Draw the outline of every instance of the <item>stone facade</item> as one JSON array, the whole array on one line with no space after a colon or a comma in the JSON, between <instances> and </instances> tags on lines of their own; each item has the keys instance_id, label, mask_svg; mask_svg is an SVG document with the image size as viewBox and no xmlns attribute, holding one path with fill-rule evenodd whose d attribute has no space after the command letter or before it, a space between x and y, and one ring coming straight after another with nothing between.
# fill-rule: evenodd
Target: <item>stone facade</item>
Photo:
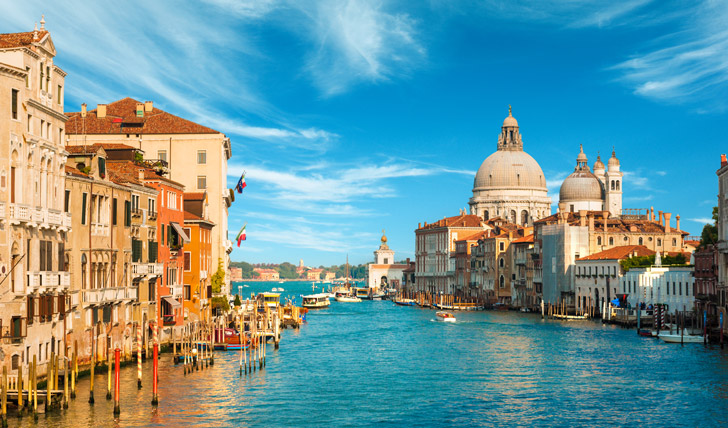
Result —
<instances>
[{"instance_id":1,"label":"stone facade","mask_svg":"<svg viewBox=\"0 0 728 428\"><path fill-rule=\"evenodd\" d=\"M657 303L667 304L667 310L671 312L687 310L692 312L695 300L693 271L693 267L662 267L655 266L643 268L631 268L620 280L620 294L627 294L627 301L633 307L643 302L647 305L653 305Z\"/></svg>"}]
</instances>

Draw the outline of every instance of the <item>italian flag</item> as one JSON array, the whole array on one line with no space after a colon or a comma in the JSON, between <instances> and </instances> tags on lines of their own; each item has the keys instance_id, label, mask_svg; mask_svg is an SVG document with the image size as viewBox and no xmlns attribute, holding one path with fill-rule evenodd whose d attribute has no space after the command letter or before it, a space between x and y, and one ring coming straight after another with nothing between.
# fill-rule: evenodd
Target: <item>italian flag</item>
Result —
<instances>
[{"instance_id":1,"label":"italian flag","mask_svg":"<svg viewBox=\"0 0 728 428\"><path fill-rule=\"evenodd\" d=\"M247 223L245 223L245 224L241 229L236 238L237 242L237 246L240 247L240 243L245 240L246 240L246 229Z\"/></svg>"}]
</instances>

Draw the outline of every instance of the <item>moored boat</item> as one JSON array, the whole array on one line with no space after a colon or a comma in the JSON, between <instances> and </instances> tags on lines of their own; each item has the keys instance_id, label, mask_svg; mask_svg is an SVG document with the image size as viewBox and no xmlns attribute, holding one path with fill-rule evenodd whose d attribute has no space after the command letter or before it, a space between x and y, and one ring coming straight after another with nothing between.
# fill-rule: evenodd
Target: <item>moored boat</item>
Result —
<instances>
[{"instance_id":1,"label":"moored boat","mask_svg":"<svg viewBox=\"0 0 728 428\"><path fill-rule=\"evenodd\" d=\"M660 334L658 337L667 343L704 343L704 336L686 334L682 335L678 333L672 334Z\"/></svg>"},{"instance_id":2,"label":"moored boat","mask_svg":"<svg viewBox=\"0 0 728 428\"><path fill-rule=\"evenodd\" d=\"M436 318L438 321L449 322L456 322L456 320L455 316L451 313L442 311L438 311L437 313L436 311Z\"/></svg>"},{"instance_id":3,"label":"moored boat","mask_svg":"<svg viewBox=\"0 0 728 428\"><path fill-rule=\"evenodd\" d=\"M302 296L302 306L305 308L316 309L329 307L330 303L329 298L327 294L320 293L310 295Z\"/></svg>"},{"instance_id":4,"label":"moored boat","mask_svg":"<svg viewBox=\"0 0 728 428\"><path fill-rule=\"evenodd\" d=\"M269 308L277 310L277 309L280 304L280 293L274 292L265 292L257 294L257 300L264 302Z\"/></svg>"},{"instance_id":5,"label":"moored boat","mask_svg":"<svg viewBox=\"0 0 728 428\"><path fill-rule=\"evenodd\" d=\"M359 298L355 296L347 295L337 295L335 298L337 302L345 302L349 303L354 302L359 302L363 301Z\"/></svg>"},{"instance_id":6,"label":"moored boat","mask_svg":"<svg viewBox=\"0 0 728 428\"><path fill-rule=\"evenodd\" d=\"M362 299L370 299L370 295L369 293L370 289L367 287L354 287L356 297L358 297Z\"/></svg>"},{"instance_id":7,"label":"moored boat","mask_svg":"<svg viewBox=\"0 0 728 428\"><path fill-rule=\"evenodd\" d=\"M416 300L403 298L401 299L394 300L394 303L399 306L415 306L416 302L414 301Z\"/></svg>"}]
</instances>

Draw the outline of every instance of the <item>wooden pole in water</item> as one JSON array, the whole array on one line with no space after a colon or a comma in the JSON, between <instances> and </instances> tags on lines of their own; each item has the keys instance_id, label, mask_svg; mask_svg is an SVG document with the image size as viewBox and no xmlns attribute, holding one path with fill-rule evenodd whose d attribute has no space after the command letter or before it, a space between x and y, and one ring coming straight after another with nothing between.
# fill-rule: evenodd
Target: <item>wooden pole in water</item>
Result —
<instances>
[{"instance_id":1,"label":"wooden pole in water","mask_svg":"<svg viewBox=\"0 0 728 428\"><path fill-rule=\"evenodd\" d=\"M114 405L113 414L117 417L120 413L120 358L120 354L121 350L117 347L114 352L115 375L114 394Z\"/></svg>"},{"instance_id":2,"label":"wooden pole in water","mask_svg":"<svg viewBox=\"0 0 728 428\"><path fill-rule=\"evenodd\" d=\"M107 349L107 390L106 399L111 401L112 397L112 354Z\"/></svg>"},{"instance_id":3,"label":"wooden pole in water","mask_svg":"<svg viewBox=\"0 0 728 428\"><path fill-rule=\"evenodd\" d=\"M7 395L8 383L7 370L7 366L3 365L2 384L2 427L8 427L7 414Z\"/></svg>"},{"instance_id":4,"label":"wooden pole in water","mask_svg":"<svg viewBox=\"0 0 728 428\"><path fill-rule=\"evenodd\" d=\"M34 354L32 364L32 380L33 402L33 413L36 418L37 416L37 365L36 356Z\"/></svg>"},{"instance_id":5,"label":"wooden pole in water","mask_svg":"<svg viewBox=\"0 0 728 428\"><path fill-rule=\"evenodd\" d=\"M17 387L18 395L17 404L19 415L22 410L23 408L23 391L22 387L23 383L22 370L22 365L19 365L18 369L17 380Z\"/></svg>"},{"instance_id":6,"label":"wooden pole in water","mask_svg":"<svg viewBox=\"0 0 728 428\"><path fill-rule=\"evenodd\" d=\"M137 339L137 385L138 389L142 389L142 328L140 324L137 327L136 337Z\"/></svg>"},{"instance_id":7,"label":"wooden pole in water","mask_svg":"<svg viewBox=\"0 0 728 428\"><path fill-rule=\"evenodd\" d=\"M245 352L244 350L244 346L243 325L242 316L238 316L239 335L240 349L239 374L241 378L243 373L244 357ZM245 368L246 375L247 373L247 365Z\"/></svg>"},{"instance_id":8,"label":"wooden pole in water","mask_svg":"<svg viewBox=\"0 0 728 428\"><path fill-rule=\"evenodd\" d=\"M47 392L46 399L44 404L44 408L46 413L50 410L50 404L52 393L53 381L52 375L53 369L52 365L53 359L53 352L51 355L51 359L47 366L46 375L46 388Z\"/></svg>"},{"instance_id":9,"label":"wooden pole in water","mask_svg":"<svg viewBox=\"0 0 728 428\"><path fill-rule=\"evenodd\" d=\"M68 408L69 386L69 364L68 360L64 357L63 359L64 369L64 383L63 408L66 409Z\"/></svg>"},{"instance_id":10,"label":"wooden pole in water","mask_svg":"<svg viewBox=\"0 0 728 428\"><path fill-rule=\"evenodd\" d=\"M71 379L70 378L71 384L71 390L70 395L71 399L75 399L76 395L76 386L75 382L77 374L77 354L75 348L72 356ZM75 343L76 348L77 343Z\"/></svg>"},{"instance_id":11,"label":"wooden pole in water","mask_svg":"<svg viewBox=\"0 0 728 428\"><path fill-rule=\"evenodd\" d=\"M154 406L158 406L158 393L157 389L158 389L157 383L158 369L158 344L155 342L153 345L153 363L152 388L153 396L151 404Z\"/></svg>"}]
</instances>

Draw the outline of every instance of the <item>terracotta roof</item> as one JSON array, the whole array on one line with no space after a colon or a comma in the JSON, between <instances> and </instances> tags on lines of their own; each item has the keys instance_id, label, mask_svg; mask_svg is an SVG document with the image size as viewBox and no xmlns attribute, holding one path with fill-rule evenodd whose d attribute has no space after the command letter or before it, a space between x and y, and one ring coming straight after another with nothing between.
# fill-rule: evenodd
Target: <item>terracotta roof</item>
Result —
<instances>
[{"instance_id":1,"label":"terracotta roof","mask_svg":"<svg viewBox=\"0 0 728 428\"><path fill-rule=\"evenodd\" d=\"M578 259L579 261L586 260L620 260L632 257L635 253L638 257L654 255L656 253L644 246L636 245L631 245L627 246L622 246L616 247L606 250L587 256Z\"/></svg>"},{"instance_id":2,"label":"terracotta roof","mask_svg":"<svg viewBox=\"0 0 728 428\"><path fill-rule=\"evenodd\" d=\"M534 241L534 235L532 234L516 239L512 243L516 244L517 243L533 243Z\"/></svg>"},{"instance_id":3,"label":"terracotta roof","mask_svg":"<svg viewBox=\"0 0 728 428\"><path fill-rule=\"evenodd\" d=\"M70 154L74 155L75 154L82 154L80 155L89 154L93 154L97 153L100 146L97 144L90 145L81 145L65 146L65 150Z\"/></svg>"},{"instance_id":4,"label":"terracotta roof","mask_svg":"<svg viewBox=\"0 0 728 428\"><path fill-rule=\"evenodd\" d=\"M187 211L184 211L184 220L196 220L198 221L205 220L200 217L194 214ZM185 192L185 196L186 198L186 194Z\"/></svg>"},{"instance_id":5,"label":"terracotta roof","mask_svg":"<svg viewBox=\"0 0 728 428\"><path fill-rule=\"evenodd\" d=\"M620 217L608 217L606 221L609 233L636 233L659 234L665 233L665 227L658 222L654 222L646 219L624 219ZM587 216L594 217L594 222L595 230L604 230L604 226L605 220L601 211L589 211ZM578 213L574 212L567 212L566 220L569 225L576 226L580 225L581 219ZM535 221L535 224L557 224L559 213ZM689 235L689 233L678 229L672 226L670 233L678 233L682 235ZM588 226L589 220L585 218L585 225Z\"/></svg>"},{"instance_id":6,"label":"terracotta roof","mask_svg":"<svg viewBox=\"0 0 728 428\"><path fill-rule=\"evenodd\" d=\"M67 175L69 175L81 177L88 177L88 174L86 174L71 166L66 164L65 167L65 171Z\"/></svg>"},{"instance_id":7,"label":"terracotta roof","mask_svg":"<svg viewBox=\"0 0 728 428\"><path fill-rule=\"evenodd\" d=\"M187 202L188 201L194 200L201 201L205 199L205 192L185 192L184 194L184 198Z\"/></svg>"},{"instance_id":8,"label":"terracotta roof","mask_svg":"<svg viewBox=\"0 0 728 428\"><path fill-rule=\"evenodd\" d=\"M128 184L144 185L144 182L139 179L139 171L148 169L146 167L140 166L131 161L126 160L122 161L107 160L106 165L110 180L119 184Z\"/></svg>"},{"instance_id":9,"label":"terracotta roof","mask_svg":"<svg viewBox=\"0 0 728 428\"><path fill-rule=\"evenodd\" d=\"M32 43L41 41L45 36L50 33L46 30L38 30L36 39L33 36L34 32L32 31L28 32L0 34L0 48L13 48L17 47L30 46Z\"/></svg>"},{"instance_id":10,"label":"terracotta roof","mask_svg":"<svg viewBox=\"0 0 728 428\"><path fill-rule=\"evenodd\" d=\"M67 112L66 114L69 118L65 126L67 134L125 134L129 133L140 134L219 134L220 132L174 115L157 108L153 107L151 112L145 112L143 117L136 117L136 107L140 102L128 97L107 105L106 117L98 118L96 109L88 111L85 119L81 117L81 112Z\"/></svg>"},{"instance_id":11,"label":"terracotta roof","mask_svg":"<svg viewBox=\"0 0 728 428\"><path fill-rule=\"evenodd\" d=\"M481 227L482 220L479 216L462 214L460 215L451 217L447 217L438 221L434 223L424 225L418 230L427 229L431 229L443 227Z\"/></svg>"}]
</instances>

